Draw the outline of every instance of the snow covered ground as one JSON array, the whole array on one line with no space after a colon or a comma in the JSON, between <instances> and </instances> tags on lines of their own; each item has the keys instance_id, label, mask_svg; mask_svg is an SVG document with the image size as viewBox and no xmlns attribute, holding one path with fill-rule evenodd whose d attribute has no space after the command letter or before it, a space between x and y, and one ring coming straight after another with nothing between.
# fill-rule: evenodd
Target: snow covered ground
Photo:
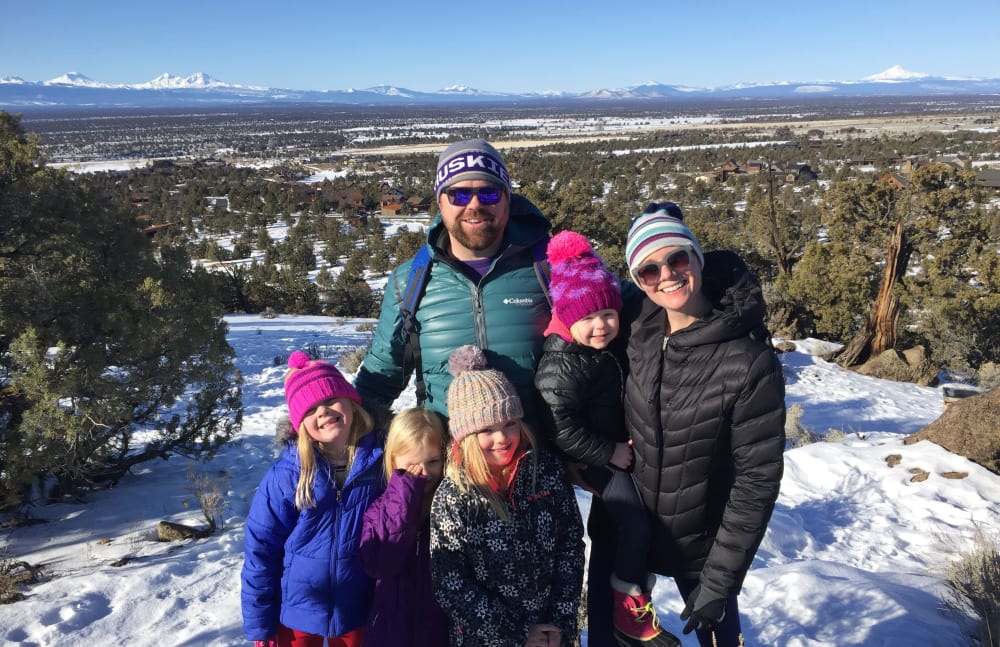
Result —
<instances>
[{"instance_id":1,"label":"snow covered ground","mask_svg":"<svg viewBox=\"0 0 1000 647\"><path fill-rule=\"evenodd\" d=\"M823 442L787 451L782 490L771 524L740 597L747 644L786 647L911 646L953 646L965 644L961 620L942 604L942 574L949 561L968 549L978 529L993 540L1000 535L1000 477L927 441L904 447L903 438L940 416L942 395L939 389L883 381L847 372L817 357L828 348L817 342L799 342L797 351L782 355L789 404L803 407L802 424L820 434L832 429L846 434L842 442ZM141 465L115 489L95 493L84 503L33 508L32 514L48 523L0 531L0 551L5 543L8 556L45 567L50 577L27 591L27 600L0 607L0 644L33 646L115 643L134 646L243 645L239 597L244 519L255 488L274 457L273 433L285 410L282 383L285 359L292 350L311 347L334 359L345 349L363 344L368 334L357 329L362 320L283 316L272 320L249 315L227 317L239 367L244 376L245 422L239 438L206 464L178 458ZM190 487L190 473L226 483L225 529L207 538L171 544L155 542L155 526L160 519L199 526L204 523ZM671 582L661 578L654 595L665 628L680 635L682 602ZM924 482L910 482L915 467L931 474ZM406 391L396 405L413 404L413 391ZM968 478L944 479L945 472L968 472ZM587 494L577 494L584 514L590 508ZM892 468L885 459L899 453L900 463ZM693 636L685 636L684 645L695 646Z\"/></svg>"}]
</instances>

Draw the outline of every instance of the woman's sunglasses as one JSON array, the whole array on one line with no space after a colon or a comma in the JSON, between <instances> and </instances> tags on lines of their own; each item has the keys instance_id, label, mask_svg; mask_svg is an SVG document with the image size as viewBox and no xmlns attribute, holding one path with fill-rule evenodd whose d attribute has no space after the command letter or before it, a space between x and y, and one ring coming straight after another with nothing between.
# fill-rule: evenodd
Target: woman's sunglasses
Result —
<instances>
[{"instance_id":1,"label":"woman's sunglasses","mask_svg":"<svg viewBox=\"0 0 1000 647\"><path fill-rule=\"evenodd\" d=\"M503 189L497 186L491 185L476 187L450 187L443 192L447 195L450 204L462 207L467 206L471 201L473 196L477 197L480 204L485 205L495 205L500 201L503 195Z\"/></svg>"},{"instance_id":2,"label":"woman's sunglasses","mask_svg":"<svg viewBox=\"0 0 1000 647\"><path fill-rule=\"evenodd\" d=\"M673 271L682 271L686 269L690 266L690 255L687 249L679 249L670 254L667 258L659 262L651 262L644 264L633 271L633 276L636 281L650 287L655 286L659 283L663 267L667 266Z\"/></svg>"}]
</instances>

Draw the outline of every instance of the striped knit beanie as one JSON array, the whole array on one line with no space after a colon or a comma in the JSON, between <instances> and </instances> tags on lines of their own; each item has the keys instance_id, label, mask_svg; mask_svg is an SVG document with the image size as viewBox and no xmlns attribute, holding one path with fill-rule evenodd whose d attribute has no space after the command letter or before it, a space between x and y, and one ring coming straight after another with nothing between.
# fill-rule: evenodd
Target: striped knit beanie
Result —
<instances>
[{"instance_id":1,"label":"striped knit beanie","mask_svg":"<svg viewBox=\"0 0 1000 647\"><path fill-rule=\"evenodd\" d=\"M470 434L506 421L523 418L522 404L515 388L502 372L487 368L486 357L480 348L466 344L453 351L449 358L449 369L454 377L447 391L447 404L451 437L457 444Z\"/></svg>"},{"instance_id":2,"label":"striped knit beanie","mask_svg":"<svg viewBox=\"0 0 1000 647\"><path fill-rule=\"evenodd\" d=\"M586 238L580 234L572 231L563 231L552 237L547 248L547 254L551 267L550 294L554 314L568 328L585 316L607 308L621 312L622 302L618 277L610 272L594 251Z\"/></svg>"},{"instance_id":3,"label":"striped knit beanie","mask_svg":"<svg viewBox=\"0 0 1000 647\"><path fill-rule=\"evenodd\" d=\"M444 150L439 157L435 182L435 195L438 199L442 192L452 185L465 180L485 180L496 184L504 188L509 196L511 192L511 180L503 159L499 152L485 140L477 139L453 143Z\"/></svg>"},{"instance_id":4,"label":"striped knit beanie","mask_svg":"<svg viewBox=\"0 0 1000 647\"><path fill-rule=\"evenodd\" d=\"M683 222L683 215L679 207L671 202L663 202L649 204L642 214L635 218L628 233L626 248L626 259L630 275L635 280L635 271L649 255L658 250L668 247L685 247L691 250L699 260L700 266L704 269L704 258L696 237Z\"/></svg>"},{"instance_id":5,"label":"striped knit beanie","mask_svg":"<svg viewBox=\"0 0 1000 647\"><path fill-rule=\"evenodd\" d=\"M360 406L362 401L356 390L333 364L320 360L312 360L304 351L294 351L288 359L289 372L285 376L285 391L289 414L293 429L297 432L303 419L311 408L326 400L343 397L352 400Z\"/></svg>"}]
</instances>

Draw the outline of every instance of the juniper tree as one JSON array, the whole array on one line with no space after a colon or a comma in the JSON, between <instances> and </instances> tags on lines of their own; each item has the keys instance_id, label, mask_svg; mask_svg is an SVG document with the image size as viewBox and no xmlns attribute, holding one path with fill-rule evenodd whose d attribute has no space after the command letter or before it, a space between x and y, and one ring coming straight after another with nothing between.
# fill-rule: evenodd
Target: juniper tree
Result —
<instances>
[{"instance_id":1,"label":"juniper tree","mask_svg":"<svg viewBox=\"0 0 1000 647\"><path fill-rule=\"evenodd\" d=\"M114 207L82 179L42 166L34 138L22 130L19 118L0 111L0 259L0 507L22 503L29 486L40 479L67 493L118 480L132 465L177 454L192 457L209 456L235 434L241 422L241 389L220 309L205 271L194 268L182 248L162 248L156 256L131 215ZM141 442L135 440L138 431L146 431Z\"/></svg>"}]
</instances>

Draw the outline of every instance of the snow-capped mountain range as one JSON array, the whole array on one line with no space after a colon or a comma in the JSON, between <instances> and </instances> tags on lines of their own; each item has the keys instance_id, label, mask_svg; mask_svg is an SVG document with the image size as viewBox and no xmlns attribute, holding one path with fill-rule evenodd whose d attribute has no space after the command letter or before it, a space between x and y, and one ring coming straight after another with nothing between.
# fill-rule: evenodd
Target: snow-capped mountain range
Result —
<instances>
[{"instance_id":1,"label":"snow-capped mountain range","mask_svg":"<svg viewBox=\"0 0 1000 647\"><path fill-rule=\"evenodd\" d=\"M128 85L99 82L75 71L41 82L28 82L19 77L0 77L0 108L55 107L165 107L203 105L319 103L362 105L421 105L487 102L573 100L614 101L751 98L906 96L1000 94L1000 79L981 79L962 77L936 77L895 66L856 81L830 81L749 83L713 88L703 88L666 84L653 81L623 88L604 88L576 93L557 91L538 93L512 93L481 90L457 84L431 93L385 85L362 89L330 90L301 90L239 85L220 81L200 72L182 78L165 73L147 82Z\"/></svg>"}]
</instances>

